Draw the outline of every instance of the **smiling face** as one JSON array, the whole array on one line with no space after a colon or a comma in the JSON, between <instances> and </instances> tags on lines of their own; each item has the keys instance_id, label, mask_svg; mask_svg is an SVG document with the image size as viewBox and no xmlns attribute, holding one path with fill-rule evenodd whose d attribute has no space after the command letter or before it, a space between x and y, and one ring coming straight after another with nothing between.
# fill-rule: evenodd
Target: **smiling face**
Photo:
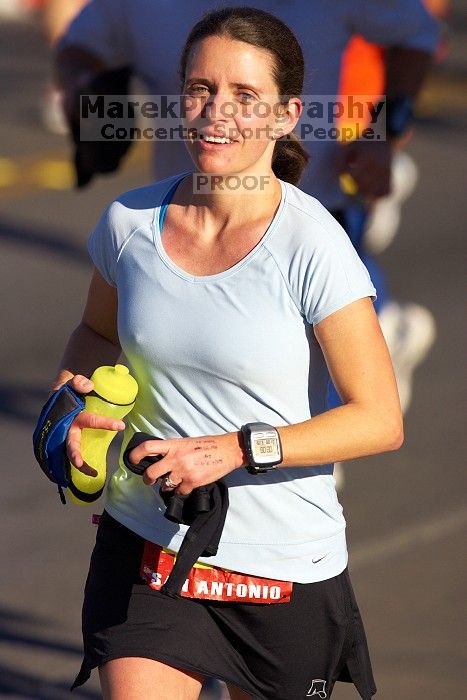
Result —
<instances>
[{"instance_id":1,"label":"smiling face","mask_svg":"<svg viewBox=\"0 0 467 700\"><path fill-rule=\"evenodd\" d=\"M184 83L185 113L184 125L189 133L187 147L198 170L202 172L221 174L258 173L271 173L271 162L276 138L291 131L298 119L300 100L291 100L288 109L279 108L278 90L272 74L273 58L269 52L246 43L223 36L210 36L196 43L189 56Z\"/></svg>"}]
</instances>

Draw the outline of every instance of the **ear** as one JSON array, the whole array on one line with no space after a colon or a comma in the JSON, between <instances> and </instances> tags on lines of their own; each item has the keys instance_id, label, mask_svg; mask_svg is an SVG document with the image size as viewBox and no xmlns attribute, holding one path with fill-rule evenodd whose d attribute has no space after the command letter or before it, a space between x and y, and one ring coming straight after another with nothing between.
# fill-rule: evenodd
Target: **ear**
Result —
<instances>
[{"instance_id":1,"label":"ear","mask_svg":"<svg viewBox=\"0 0 467 700\"><path fill-rule=\"evenodd\" d=\"M275 128L278 133L277 138L287 135L293 131L301 116L303 109L303 104L300 98L296 97L291 97L286 104L279 103L275 108L276 124Z\"/></svg>"}]
</instances>

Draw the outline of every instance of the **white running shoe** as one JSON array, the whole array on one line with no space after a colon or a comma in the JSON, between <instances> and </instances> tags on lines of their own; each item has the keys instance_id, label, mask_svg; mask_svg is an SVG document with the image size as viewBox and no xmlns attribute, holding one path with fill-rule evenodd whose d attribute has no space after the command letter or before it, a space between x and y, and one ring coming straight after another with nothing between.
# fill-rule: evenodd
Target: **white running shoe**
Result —
<instances>
[{"instance_id":1,"label":"white running shoe","mask_svg":"<svg viewBox=\"0 0 467 700\"><path fill-rule=\"evenodd\" d=\"M418 179L418 169L413 159L403 151L399 151L394 155L391 168L391 190L390 194L377 200L372 206L366 224L364 236L364 244L367 251L372 254L380 253L387 248L394 238L400 225L402 203L412 194Z\"/></svg>"},{"instance_id":2,"label":"white running shoe","mask_svg":"<svg viewBox=\"0 0 467 700\"><path fill-rule=\"evenodd\" d=\"M426 357L436 338L436 324L432 313L427 309L417 304L409 303L402 305L396 302L390 302L383 307L379 314L380 325L391 355L399 391L402 410L404 414L410 405L412 394L413 374L415 369Z\"/></svg>"}]
</instances>

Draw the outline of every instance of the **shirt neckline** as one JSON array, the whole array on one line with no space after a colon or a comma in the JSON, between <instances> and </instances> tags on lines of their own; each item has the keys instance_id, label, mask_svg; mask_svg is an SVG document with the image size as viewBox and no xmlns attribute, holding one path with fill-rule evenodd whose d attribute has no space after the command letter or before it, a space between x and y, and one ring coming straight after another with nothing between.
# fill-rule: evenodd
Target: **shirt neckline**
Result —
<instances>
[{"instance_id":1,"label":"shirt neckline","mask_svg":"<svg viewBox=\"0 0 467 700\"><path fill-rule=\"evenodd\" d=\"M174 178L171 178L165 191L162 196L162 201L155 209L153 220L153 231L154 245L161 260L173 273L182 278L193 283L205 283L217 281L223 279L232 275L250 263L251 260L262 250L265 243L277 226L282 214L285 204L287 193L286 182L279 179L281 190L281 200L274 216L265 232L254 248L243 258L231 267L219 273L208 275L193 275L177 265L167 254L162 244L161 231L161 222L163 222L167 208L178 186L185 177L193 174L193 171L187 171Z\"/></svg>"}]
</instances>

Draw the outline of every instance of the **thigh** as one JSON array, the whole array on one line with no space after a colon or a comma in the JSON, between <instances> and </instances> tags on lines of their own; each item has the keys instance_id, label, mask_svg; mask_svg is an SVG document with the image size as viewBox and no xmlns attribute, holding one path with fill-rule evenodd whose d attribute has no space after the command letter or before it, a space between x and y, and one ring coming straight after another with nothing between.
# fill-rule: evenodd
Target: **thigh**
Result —
<instances>
[{"instance_id":1,"label":"thigh","mask_svg":"<svg viewBox=\"0 0 467 700\"><path fill-rule=\"evenodd\" d=\"M198 700L202 685L202 676L173 667L151 659L134 657L113 659L99 667L100 682L104 700L155 700Z\"/></svg>"}]
</instances>

